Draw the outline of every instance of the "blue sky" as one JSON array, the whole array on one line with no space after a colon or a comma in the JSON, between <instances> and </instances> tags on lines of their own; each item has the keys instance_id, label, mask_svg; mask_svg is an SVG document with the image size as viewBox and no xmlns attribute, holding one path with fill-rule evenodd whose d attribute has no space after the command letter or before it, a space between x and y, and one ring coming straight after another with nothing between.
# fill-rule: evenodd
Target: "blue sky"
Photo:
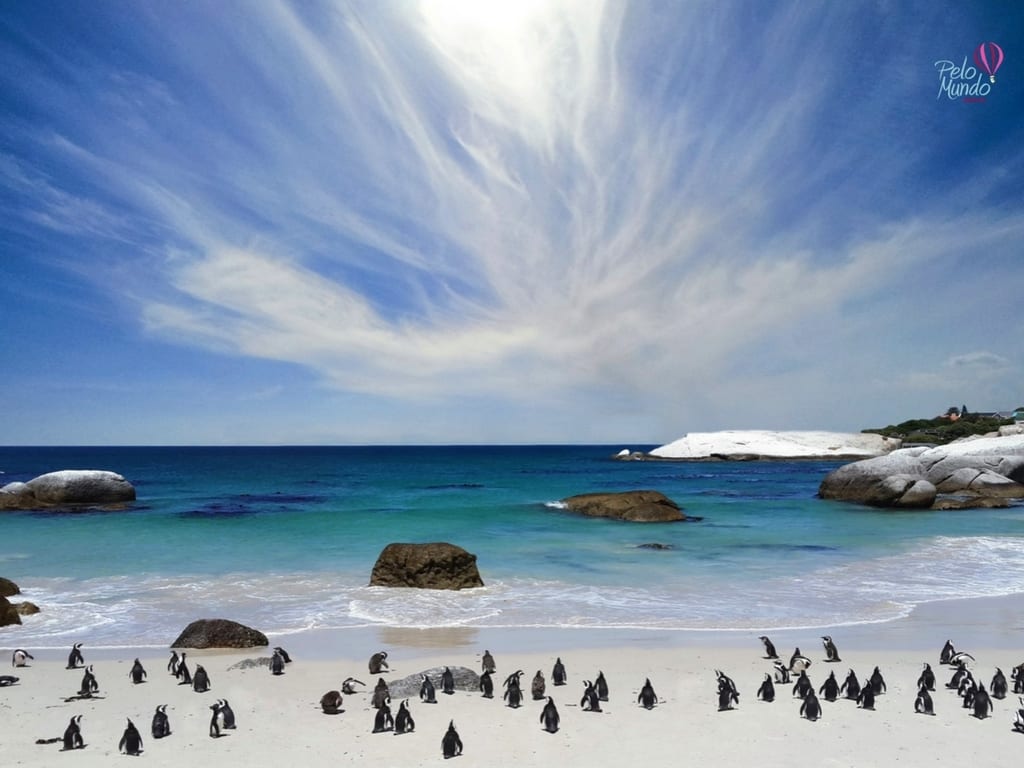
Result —
<instances>
[{"instance_id":1,"label":"blue sky","mask_svg":"<svg viewBox=\"0 0 1024 768\"><path fill-rule=\"evenodd\" d=\"M1010 3L603 2L596 0L365 2L90 2L0 4L0 354L3 360L2 444L108 444L669 442L686 432L733 428L861 429L968 405L973 410L1024 405L1024 120L1024 11ZM1000 44L1006 57L983 102L951 99L942 94L938 60L961 62L986 40Z\"/></svg>"}]
</instances>

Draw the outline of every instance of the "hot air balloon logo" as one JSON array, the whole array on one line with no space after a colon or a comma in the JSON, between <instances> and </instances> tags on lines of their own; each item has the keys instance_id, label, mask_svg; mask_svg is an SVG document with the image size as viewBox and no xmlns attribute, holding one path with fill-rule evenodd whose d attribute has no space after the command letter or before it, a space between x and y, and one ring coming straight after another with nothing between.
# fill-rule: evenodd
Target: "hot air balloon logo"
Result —
<instances>
[{"instance_id":1,"label":"hot air balloon logo","mask_svg":"<svg viewBox=\"0 0 1024 768\"><path fill-rule=\"evenodd\" d=\"M995 74L1003 62L1004 58L1004 53L1000 46L993 42L983 42L974 52L974 59L975 63L980 70L988 74L991 83L996 83Z\"/></svg>"}]
</instances>

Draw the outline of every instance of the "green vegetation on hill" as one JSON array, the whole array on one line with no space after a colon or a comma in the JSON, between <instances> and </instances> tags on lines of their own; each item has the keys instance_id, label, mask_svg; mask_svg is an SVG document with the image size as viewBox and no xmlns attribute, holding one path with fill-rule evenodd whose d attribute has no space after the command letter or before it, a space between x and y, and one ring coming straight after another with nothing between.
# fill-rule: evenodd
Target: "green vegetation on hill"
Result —
<instances>
[{"instance_id":1,"label":"green vegetation on hill","mask_svg":"<svg viewBox=\"0 0 1024 768\"><path fill-rule=\"evenodd\" d=\"M1014 423L1013 419L1000 419L980 414L966 413L955 420L945 417L908 420L896 425L892 425L882 428L863 429L862 433L874 433L890 437L900 438L906 443L945 444L966 436L984 434L997 431L1000 426Z\"/></svg>"}]
</instances>

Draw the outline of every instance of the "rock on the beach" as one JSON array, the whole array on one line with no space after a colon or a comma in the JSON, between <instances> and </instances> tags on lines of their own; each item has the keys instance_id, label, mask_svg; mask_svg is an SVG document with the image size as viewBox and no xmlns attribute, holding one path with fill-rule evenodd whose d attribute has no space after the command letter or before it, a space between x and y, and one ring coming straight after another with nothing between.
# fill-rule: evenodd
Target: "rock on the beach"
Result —
<instances>
[{"instance_id":1,"label":"rock on the beach","mask_svg":"<svg viewBox=\"0 0 1024 768\"><path fill-rule=\"evenodd\" d=\"M427 675L438 691L442 689L441 678L445 667L434 667L418 673L388 683L389 694L394 699L417 696L419 692L423 675ZM447 668L452 672L456 690L472 692L479 692L479 675L471 669L461 666L451 666Z\"/></svg>"},{"instance_id":2,"label":"rock on the beach","mask_svg":"<svg viewBox=\"0 0 1024 768\"><path fill-rule=\"evenodd\" d=\"M63 470L42 475L24 483L11 483L0 488L0 509L19 509L23 510L117 504L136 500L135 488L122 476L113 472L101 470Z\"/></svg>"},{"instance_id":3,"label":"rock on the beach","mask_svg":"<svg viewBox=\"0 0 1024 768\"><path fill-rule=\"evenodd\" d=\"M868 433L842 433L821 431L726 430L706 433L690 433L677 440L650 451L648 457L657 459L686 460L834 459L858 459L883 455L901 447L901 440ZM621 458L631 458L629 453Z\"/></svg>"},{"instance_id":4,"label":"rock on the beach","mask_svg":"<svg viewBox=\"0 0 1024 768\"><path fill-rule=\"evenodd\" d=\"M476 556L453 544L441 542L419 544L413 543L392 543L387 545L378 557L371 574L370 586L402 587L457 590L484 586L476 564Z\"/></svg>"},{"instance_id":5,"label":"rock on the beach","mask_svg":"<svg viewBox=\"0 0 1024 768\"><path fill-rule=\"evenodd\" d=\"M561 502L567 510L588 516L612 518L632 522L674 522L686 520L686 516L677 504L660 492L648 490L638 490L625 492L593 493L577 495L566 498Z\"/></svg>"},{"instance_id":6,"label":"rock on the beach","mask_svg":"<svg viewBox=\"0 0 1024 768\"><path fill-rule=\"evenodd\" d=\"M2 577L0 577L0 596L9 597L20 594L20 589L17 584L10 580Z\"/></svg>"},{"instance_id":7,"label":"rock on the beach","mask_svg":"<svg viewBox=\"0 0 1024 768\"><path fill-rule=\"evenodd\" d=\"M0 595L0 626L17 625L21 624L21 618L15 606L10 603L6 597Z\"/></svg>"},{"instance_id":8,"label":"rock on the beach","mask_svg":"<svg viewBox=\"0 0 1024 768\"><path fill-rule=\"evenodd\" d=\"M223 619L200 619L189 624L171 645L172 648L244 648L269 645L268 639L263 633L234 621Z\"/></svg>"}]
</instances>

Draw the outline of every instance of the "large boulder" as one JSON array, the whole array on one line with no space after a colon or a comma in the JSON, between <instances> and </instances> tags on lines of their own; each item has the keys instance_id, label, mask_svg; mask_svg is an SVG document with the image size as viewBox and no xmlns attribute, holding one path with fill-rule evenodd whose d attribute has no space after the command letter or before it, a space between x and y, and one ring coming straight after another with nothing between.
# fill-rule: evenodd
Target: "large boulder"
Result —
<instances>
[{"instance_id":1,"label":"large boulder","mask_svg":"<svg viewBox=\"0 0 1024 768\"><path fill-rule=\"evenodd\" d=\"M25 483L15 482L0 488L0 509L41 509L57 507L77 507L121 504L136 500L135 488L122 476L113 472L101 470L63 470L39 476Z\"/></svg>"},{"instance_id":2,"label":"large boulder","mask_svg":"<svg viewBox=\"0 0 1024 768\"><path fill-rule=\"evenodd\" d=\"M582 494L563 499L561 503L567 510L594 517L604 517L633 522L674 522L686 520L686 516L677 504L660 492L647 490L636 491Z\"/></svg>"},{"instance_id":3,"label":"large boulder","mask_svg":"<svg viewBox=\"0 0 1024 768\"><path fill-rule=\"evenodd\" d=\"M830 460L859 459L883 455L901 447L901 440L870 433L844 433L817 431L726 430L706 433L690 433L675 441L659 447L647 453L645 458L667 460L751 460L774 459L811 459ZM636 453L624 450L615 457L626 460L640 458Z\"/></svg>"},{"instance_id":4,"label":"large boulder","mask_svg":"<svg viewBox=\"0 0 1024 768\"><path fill-rule=\"evenodd\" d=\"M6 597L0 596L0 626L17 625L21 624L21 618L15 606L10 603Z\"/></svg>"},{"instance_id":5,"label":"large boulder","mask_svg":"<svg viewBox=\"0 0 1024 768\"><path fill-rule=\"evenodd\" d=\"M9 597L20 594L20 589L17 584L10 580L2 577L0 577L0 596Z\"/></svg>"},{"instance_id":6,"label":"large boulder","mask_svg":"<svg viewBox=\"0 0 1024 768\"><path fill-rule=\"evenodd\" d=\"M441 680L445 667L433 667L422 672L407 676L401 679L387 683L390 695L395 700L408 697L418 696L424 674L430 678L437 691L441 692L442 686ZM452 674L455 690L477 693L480 689L480 676L471 669L461 666L448 667Z\"/></svg>"},{"instance_id":7,"label":"large boulder","mask_svg":"<svg viewBox=\"0 0 1024 768\"><path fill-rule=\"evenodd\" d=\"M171 645L172 648L245 648L269 645L268 639L263 633L234 621L223 619L200 619L189 624Z\"/></svg>"},{"instance_id":8,"label":"large boulder","mask_svg":"<svg viewBox=\"0 0 1024 768\"><path fill-rule=\"evenodd\" d=\"M453 544L441 542L419 544L411 543L392 543L387 545L378 557L371 574L370 586L402 587L457 590L484 586L476 564L476 556Z\"/></svg>"}]
</instances>

